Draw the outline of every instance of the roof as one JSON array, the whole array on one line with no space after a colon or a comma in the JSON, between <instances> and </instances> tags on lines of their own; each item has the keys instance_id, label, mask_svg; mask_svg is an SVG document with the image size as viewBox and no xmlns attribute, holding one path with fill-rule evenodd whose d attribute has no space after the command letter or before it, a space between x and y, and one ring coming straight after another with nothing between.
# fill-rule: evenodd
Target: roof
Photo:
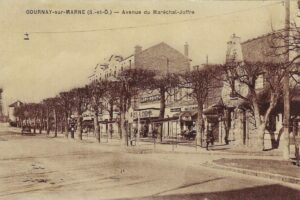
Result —
<instances>
[{"instance_id":1,"label":"roof","mask_svg":"<svg viewBox=\"0 0 300 200\"><path fill-rule=\"evenodd\" d=\"M189 58L184 55L184 54L170 46L164 42L161 42L142 51L136 54L135 55L135 66L139 67L144 68L155 70L159 72L172 72L170 73L189 70L190 62Z\"/></svg>"},{"instance_id":2,"label":"roof","mask_svg":"<svg viewBox=\"0 0 300 200\"><path fill-rule=\"evenodd\" d=\"M176 49L164 42L161 42L157 44L147 48L144 50L143 50L137 54L141 54L146 52L154 48L157 48L161 46L165 46L172 49L173 50L179 54L180 54L186 58L187 59L189 58L187 57L182 53Z\"/></svg>"},{"instance_id":3,"label":"roof","mask_svg":"<svg viewBox=\"0 0 300 200\"><path fill-rule=\"evenodd\" d=\"M22 102L18 100L18 101L15 102L9 105L9 107L18 107L18 104L22 105L23 103Z\"/></svg>"},{"instance_id":4,"label":"roof","mask_svg":"<svg viewBox=\"0 0 300 200\"><path fill-rule=\"evenodd\" d=\"M253 62L267 62L280 63L284 62L285 58L285 56L280 54L283 54L284 48L279 47L279 46L283 46L282 44L284 41L280 35L275 35L277 34L281 34L283 30L279 30L273 32L262 35L255 38L250 39L243 42L241 44L243 59L244 61Z\"/></svg>"},{"instance_id":5,"label":"roof","mask_svg":"<svg viewBox=\"0 0 300 200\"><path fill-rule=\"evenodd\" d=\"M276 31L272 31L274 32L264 34L256 37L252 38L249 39L244 41L245 42L241 42L241 44L244 44L255 41L256 40L258 40L272 35L279 32L280 30Z\"/></svg>"}]
</instances>

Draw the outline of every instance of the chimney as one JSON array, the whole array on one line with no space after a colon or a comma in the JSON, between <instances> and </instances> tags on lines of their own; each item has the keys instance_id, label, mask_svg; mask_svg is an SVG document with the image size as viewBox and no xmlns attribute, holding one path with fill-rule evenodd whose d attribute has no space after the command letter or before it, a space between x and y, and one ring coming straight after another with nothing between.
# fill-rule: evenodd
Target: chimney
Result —
<instances>
[{"instance_id":1,"label":"chimney","mask_svg":"<svg viewBox=\"0 0 300 200\"><path fill-rule=\"evenodd\" d=\"M138 54L142 52L142 47L138 45L136 45L135 48L135 50L134 54Z\"/></svg>"},{"instance_id":2,"label":"chimney","mask_svg":"<svg viewBox=\"0 0 300 200\"><path fill-rule=\"evenodd\" d=\"M189 46L187 42L186 42L184 46L184 56L188 57L189 55L188 56L189 51L188 53L189 49Z\"/></svg>"}]
</instances>

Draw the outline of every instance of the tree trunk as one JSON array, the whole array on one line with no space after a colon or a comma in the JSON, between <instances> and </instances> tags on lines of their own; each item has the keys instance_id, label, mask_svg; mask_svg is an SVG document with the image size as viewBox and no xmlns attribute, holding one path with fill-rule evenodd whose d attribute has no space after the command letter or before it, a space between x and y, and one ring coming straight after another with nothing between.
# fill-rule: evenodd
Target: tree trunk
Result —
<instances>
[{"instance_id":1,"label":"tree trunk","mask_svg":"<svg viewBox=\"0 0 300 200\"><path fill-rule=\"evenodd\" d=\"M126 116L125 118L126 114L124 111L121 112L120 121L122 136L122 143L124 146L128 146L128 136L127 127Z\"/></svg>"},{"instance_id":2,"label":"tree trunk","mask_svg":"<svg viewBox=\"0 0 300 200\"><path fill-rule=\"evenodd\" d=\"M257 148L261 150L264 150L264 136L266 128L266 122L264 121L263 120L257 130L259 138L258 138L259 140L257 144Z\"/></svg>"},{"instance_id":3,"label":"tree trunk","mask_svg":"<svg viewBox=\"0 0 300 200\"><path fill-rule=\"evenodd\" d=\"M50 122L49 109L47 109L47 117L46 121L47 125L46 124L47 131L47 135L49 135L50 131Z\"/></svg>"},{"instance_id":4,"label":"tree trunk","mask_svg":"<svg viewBox=\"0 0 300 200\"><path fill-rule=\"evenodd\" d=\"M261 125L262 122L261 121L260 113L257 97L256 92L254 88L250 88L250 93L252 98L253 112L254 112L255 124L257 128Z\"/></svg>"},{"instance_id":5,"label":"tree trunk","mask_svg":"<svg viewBox=\"0 0 300 200\"><path fill-rule=\"evenodd\" d=\"M264 118L259 127L258 126L259 140L260 140L258 148L264 150L264 137L267 123L268 123L270 115L277 103L278 97L276 94L272 93L271 92L270 104L264 116Z\"/></svg>"},{"instance_id":6,"label":"tree trunk","mask_svg":"<svg viewBox=\"0 0 300 200\"><path fill-rule=\"evenodd\" d=\"M53 110L54 114L54 125L55 125L54 129L55 127L54 132L54 137L57 137L58 126L57 117L57 113L56 109Z\"/></svg>"},{"instance_id":7,"label":"tree trunk","mask_svg":"<svg viewBox=\"0 0 300 200\"><path fill-rule=\"evenodd\" d=\"M82 140L82 107L81 109L82 104L81 99L77 106L77 115L78 113L77 122L77 129L76 131L79 139Z\"/></svg>"},{"instance_id":8,"label":"tree trunk","mask_svg":"<svg viewBox=\"0 0 300 200\"><path fill-rule=\"evenodd\" d=\"M201 146L202 148L203 144L202 142L203 140L203 133L204 135L203 130L204 123L203 114L203 103L199 101L198 104L198 109L197 124L197 128L196 126L197 130L196 139L196 144Z\"/></svg>"},{"instance_id":9,"label":"tree trunk","mask_svg":"<svg viewBox=\"0 0 300 200\"><path fill-rule=\"evenodd\" d=\"M65 130L65 135L68 139L69 131L68 116L69 118L68 113L69 112L65 112L65 117L64 122L65 128L64 132Z\"/></svg>"},{"instance_id":10,"label":"tree trunk","mask_svg":"<svg viewBox=\"0 0 300 200\"><path fill-rule=\"evenodd\" d=\"M81 141L82 139L82 118L81 113L79 116L78 114L77 123L77 131L76 129L78 136L78 137Z\"/></svg>"},{"instance_id":11,"label":"tree trunk","mask_svg":"<svg viewBox=\"0 0 300 200\"><path fill-rule=\"evenodd\" d=\"M100 143L101 142L100 133L100 128L98 118L98 111L95 111L94 116L94 133L98 142Z\"/></svg>"},{"instance_id":12,"label":"tree trunk","mask_svg":"<svg viewBox=\"0 0 300 200\"><path fill-rule=\"evenodd\" d=\"M118 132L120 140L122 140L122 133L121 124L121 120L119 120L117 124L118 126Z\"/></svg>"},{"instance_id":13,"label":"tree trunk","mask_svg":"<svg viewBox=\"0 0 300 200\"><path fill-rule=\"evenodd\" d=\"M160 89L160 112L159 117L161 120L164 119L165 111L166 103L165 92L165 88L163 87L161 88ZM162 143L163 139L163 121L160 126L160 131L158 131L158 135L159 143Z\"/></svg>"},{"instance_id":14,"label":"tree trunk","mask_svg":"<svg viewBox=\"0 0 300 200\"><path fill-rule=\"evenodd\" d=\"M39 134L43 133L42 132L42 130L43 118L40 118L39 123Z\"/></svg>"},{"instance_id":15,"label":"tree trunk","mask_svg":"<svg viewBox=\"0 0 300 200\"><path fill-rule=\"evenodd\" d=\"M113 119L113 106L114 106L113 102L110 102L110 107L109 114L110 118L109 119L111 123ZM109 138L112 139L113 132L114 130L113 129L113 125L114 124L110 123L109 130Z\"/></svg>"},{"instance_id":16,"label":"tree trunk","mask_svg":"<svg viewBox=\"0 0 300 200\"><path fill-rule=\"evenodd\" d=\"M62 135L64 132L64 120L62 115L61 117L60 124L60 129Z\"/></svg>"},{"instance_id":17,"label":"tree trunk","mask_svg":"<svg viewBox=\"0 0 300 200\"><path fill-rule=\"evenodd\" d=\"M230 118L229 115L230 117L230 112L226 109L225 108L224 115L224 120L223 122L225 131L225 135L224 140L226 145L227 144L228 146L229 142L229 133L230 125L229 127L230 121L229 123Z\"/></svg>"},{"instance_id":18,"label":"tree trunk","mask_svg":"<svg viewBox=\"0 0 300 200\"><path fill-rule=\"evenodd\" d=\"M257 135L258 136L253 138L253 139L257 139L259 141L250 141L255 145L254 147L255 149L264 150L264 137L266 126L266 121L261 119L259 107L255 91L250 91L252 96L252 102L254 115L256 131Z\"/></svg>"},{"instance_id":19,"label":"tree trunk","mask_svg":"<svg viewBox=\"0 0 300 200\"><path fill-rule=\"evenodd\" d=\"M35 116L34 121L34 126L33 133L36 134L36 130L37 126L36 128L37 124L37 120Z\"/></svg>"}]
</instances>

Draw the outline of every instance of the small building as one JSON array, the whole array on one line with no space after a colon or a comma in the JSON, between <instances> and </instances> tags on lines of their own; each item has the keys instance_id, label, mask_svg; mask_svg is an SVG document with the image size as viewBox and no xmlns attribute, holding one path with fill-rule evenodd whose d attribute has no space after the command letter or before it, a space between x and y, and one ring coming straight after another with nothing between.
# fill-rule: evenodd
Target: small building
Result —
<instances>
[{"instance_id":1,"label":"small building","mask_svg":"<svg viewBox=\"0 0 300 200\"><path fill-rule=\"evenodd\" d=\"M19 107L23 105L23 103L22 102L18 100L19 101L17 101L13 103L8 106L8 114L9 122L15 122L15 124L18 120L15 116L15 110Z\"/></svg>"}]
</instances>

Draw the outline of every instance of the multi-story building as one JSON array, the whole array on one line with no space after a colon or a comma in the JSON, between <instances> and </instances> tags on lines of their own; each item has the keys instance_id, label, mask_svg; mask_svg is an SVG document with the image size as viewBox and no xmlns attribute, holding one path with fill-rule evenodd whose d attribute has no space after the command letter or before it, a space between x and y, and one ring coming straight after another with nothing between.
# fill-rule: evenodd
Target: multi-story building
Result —
<instances>
[{"instance_id":1,"label":"multi-story building","mask_svg":"<svg viewBox=\"0 0 300 200\"><path fill-rule=\"evenodd\" d=\"M191 95L191 89L176 87L164 95L167 97L165 112L162 120L160 117L160 95L158 90L141 92L137 98L137 106L135 106L130 115L138 126L145 128L149 133L156 124L163 124L163 136L166 137L176 136L184 130L195 126L197 111L197 104ZM115 76L121 71L129 68L138 67L155 70L158 73L164 74L171 73L183 73L192 70L196 70L200 67L191 67L190 62L191 61L188 56L189 50L188 44L184 44L184 53L182 53L163 42L143 50L140 46L135 46L134 54L124 59L120 56L116 56L112 55L105 63L96 65L94 76L91 76L91 78L103 80ZM212 127L217 142L221 142L224 135L222 132L222 121L219 120L220 115L215 108L222 104L221 94L222 84L220 86L210 92L207 100L204 105L205 113L205 125ZM102 121L109 120L109 114L105 110L100 117ZM107 129L107 125L103 125L102 130ZM116 111L113 116L116 117L118 113Z\"/></svg>"},{"instance_id":2,"label":"multi-story building","mask_svg":"<svg viewBox=\"0 0 300 200\"><path fill-rule=\"evenodd\" d=\"M125 58L119 55L112 55L102 63L98 63L94 69L93 74L88 78L92 81L93 80L104 80L109 78L110 77L116 77L119 73L125 69L130 68L134 66L134 57L135 56L131 55Z\"/></svg>"},{"instance_id":3,"label":"multi-story building","mask_svg":"<svg viewBox=\"0 0 300 200\"><path fill-rule=\"evenodd\" d=\"M95 67L93 75L89 77L91 81L92 80L104 80L116 76L121 72L126 69L131 68L143 68L153 70L160 74L175 73L182 73L190 70L190 61L191 61L188 57L188 44L184 44L184 53L182 53L163 42L143 50L141 46L135 46L134 53L131 55L124 58L121 56L113 55L103 63L99 64ZM142 92L139 96L136 103L135 110L131 114L137 121L137 116L141 116L142 120L158 118L160 105L160 97L158 91L152 91L149 95L148 92ZM105 110L100 117L102 120L109 120L109 114ZM176 99L179 97L172 97Z\"/></svg>"}]
</instances>

